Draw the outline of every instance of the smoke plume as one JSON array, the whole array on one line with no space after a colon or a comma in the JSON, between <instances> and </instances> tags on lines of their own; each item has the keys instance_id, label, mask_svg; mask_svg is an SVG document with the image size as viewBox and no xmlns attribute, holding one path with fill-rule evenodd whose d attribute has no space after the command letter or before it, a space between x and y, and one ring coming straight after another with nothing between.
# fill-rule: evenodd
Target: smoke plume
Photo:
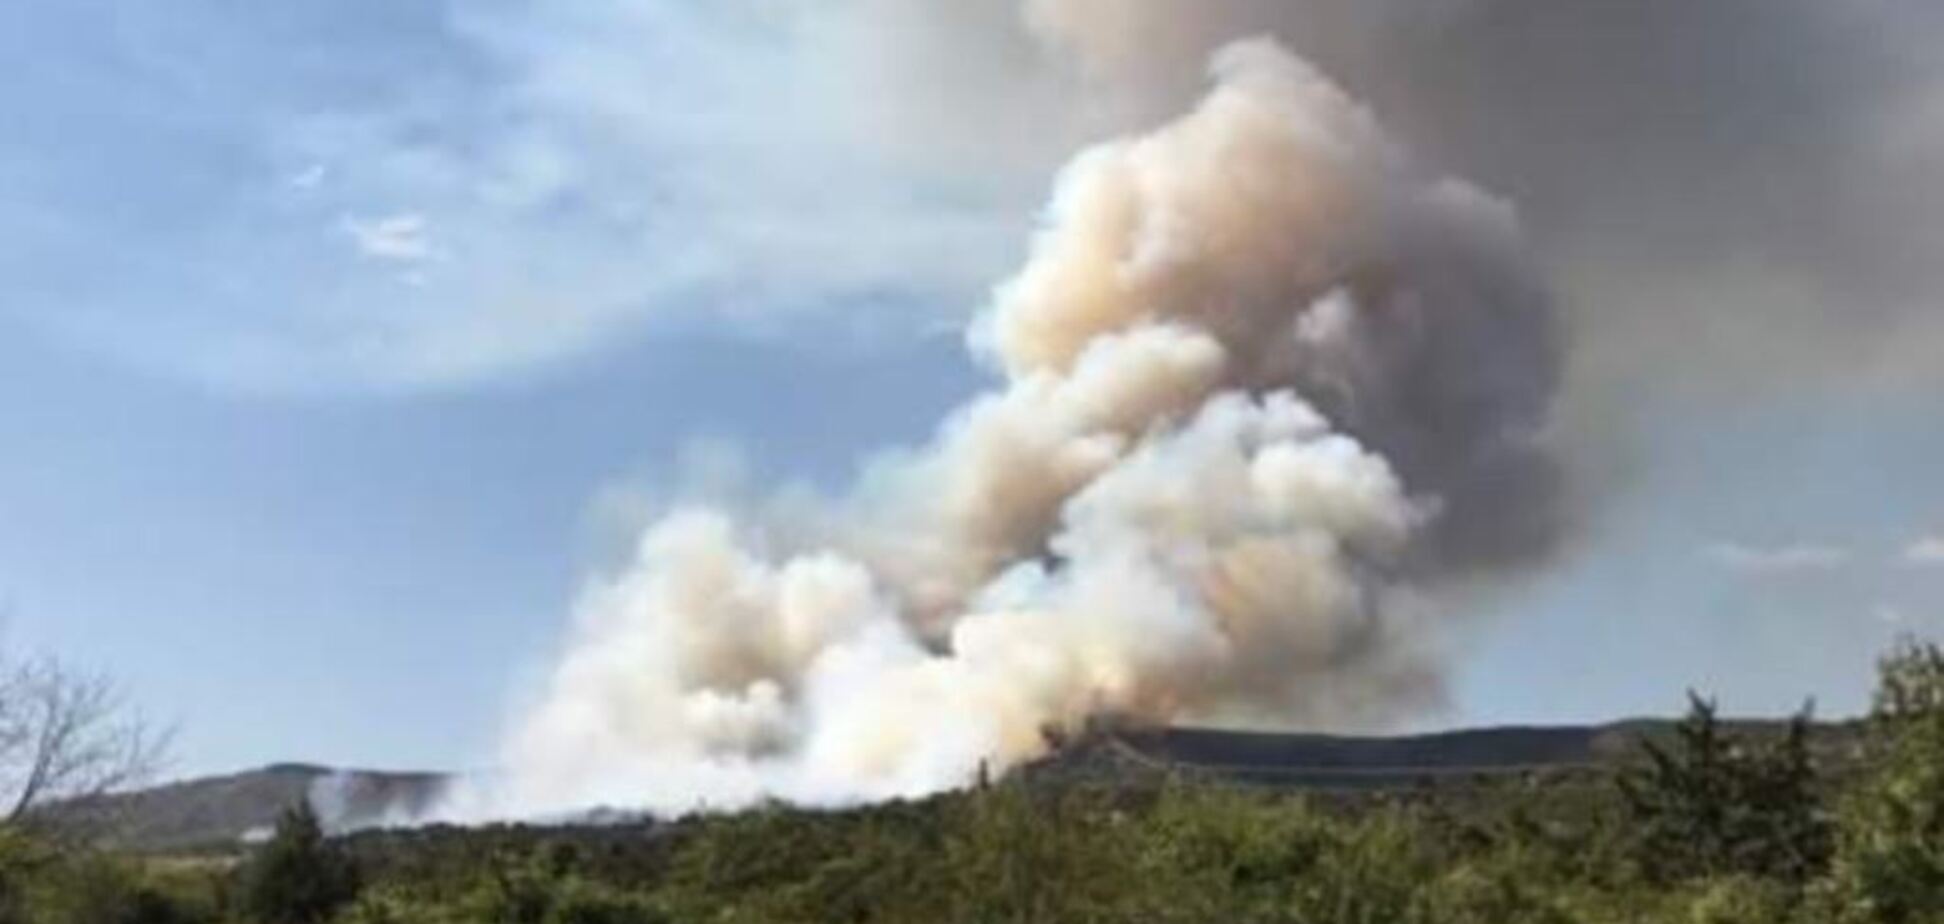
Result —
<instances>
[{"instance_id":1,"label":"smoke plume","mask_svg":"<svg viewBox=\"0 0 1944 924\"><path fill-rule=\"evenodd\" d=\"M1050 732L1078 730L1096 718L1158 723L1208 719L1317 727L1379 726L1439 701L1438 614L1413 588L1447 575L1542 552L1551 532L1553 483L1542 437L1560 363L1549 303L1521 257L1520 234L1510 210L1481 191L1416 165L1361 106L1279 44L1254 39L1215 53L1211 88L1190 113L1149 133L1095 145L1065 168L1025 265L997 289L968 337L1000 382L950 415L927 446L880 457L846 497L737 505L679 504L644 534L633 562L586 593L567 653L507 747L505 777L460 798L456 812L532 815L603 803L674 810L771 798L834 802L934 792L1043 754Z\"/></svg>"}]
</instances>

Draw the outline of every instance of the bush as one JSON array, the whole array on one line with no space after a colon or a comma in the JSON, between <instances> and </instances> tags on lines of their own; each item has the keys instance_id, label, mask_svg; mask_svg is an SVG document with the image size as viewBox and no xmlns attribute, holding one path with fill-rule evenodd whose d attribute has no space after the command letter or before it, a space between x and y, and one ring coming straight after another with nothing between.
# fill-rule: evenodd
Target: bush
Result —
<instances>
[{"instance_id":1,"label":"bush","mask_svg":"<svg viewBox=\"0 0 1944 924\"><path fill-rule=\"evenodd\" d=\"M66 924L213 924L221 919L212 894L132 861L92 854L76 853L58 856L55 862L40 869L17 920Z\"/></svg>"},{"instance_id":2,"label":"bush","mask_svg":"<svg viewBox=\"0 0 1944 924\"><path fill-rule=\"evenodd\" d=\"M1579 919L1568 908L1572 890L1561 888L1566 883L1550 875L1551 861L1536 855L1524 845L1512 845L1481 857L1461 861L1431 884L1421 902L1426 921L1441 924L1572 924Z\"/></svg>"},{"instance_id":3,"label":"bush","mask_svg":"<svg viewBox=\"0 0 1944 924\"><path fill-rule=\"evenodd\" d=\"M233 874L216 863L105 857L0 828L0 924L554 924L800 924L804 922L1194 924L1944 924L1944 651L1907 644L1884 662L1883 683L1854 774L1833 776L1847 787L1833 840L1802 715L1782 734L1730 735L1705 700L1616 785L1609 769L1587 768L1478 785L1441 783L1416 792L1288 795L1188 779L1105 787L1028 775L967 792L841 812L771 808L730 816L608 828L431 829L330 842L301 808L284 819L275 838ZM222 884L235 885L237 918L218 917Z\"/></svg>"},{"instance_id":4,"label":"bush","mask_svg":"<svg viewBox=\"0 0 1944 924\"><path fill-rule=\"evenodd\" d=\"M1314 870L1337 841L1336 826L1302 801L1173 781L1125 825L1139 850L1129 892L1138 898L1132 909L1151 920L1176 921L1230 920L1239 921L1273 920L1291 908L1297 884Z\"/></svg>"},{"instance_id":5,"label":"bush","mask_svg":"<svg viewBox=\"0 0 1944 924\"><path fill-rule=\"evenodd\" d=\"M579 880L570 880L560 887L543 924L664 924L668 919L656 906L645 898L613 890Z\"/></svg>"},{"instance_id":6,"label":"bush","mask_svg":"<svg viewBox=\"0 0 1944 924\"><path fill-rule=\"evenodd\" d=\"M43 844L15 827L0 826L0 924L26 924L31 920L28 907L33 884L55 863L56 855Z\"/></svg>"},{"instance_id":7,"label":"bush","mask_svg":"<svg viewBox=\"0 0 1944 924\"><path fill-rule=\"evenodd\" d=\"M1856 920L1891 923L1944 920L1944 652L1935 646L1906 642L1882 662L1880 684L1870 725L1866 759L1872 770L1853 790L1844 807L1835 888L1848 916Z\"/></svg>"},{"instance_id":8,"label":"bush","mask_svg":"<svg viewBox=\"0 0 1944 924\"><path fill-rule=\"evenodd\" d=\"M1693 924L1779 924L1789 919L1794 911L1800 907L1799 896L1776 881L1744 877L1731 877L1707 882L1688 903L1687 920Z\"/></svg>"}]
</instances>

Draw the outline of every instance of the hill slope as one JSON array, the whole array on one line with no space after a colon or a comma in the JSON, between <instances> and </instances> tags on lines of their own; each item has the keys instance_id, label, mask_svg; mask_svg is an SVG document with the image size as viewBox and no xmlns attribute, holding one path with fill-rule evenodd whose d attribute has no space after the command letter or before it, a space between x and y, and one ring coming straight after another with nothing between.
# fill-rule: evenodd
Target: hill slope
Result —
<instances>
[{"instance_id":1,"label":"hill slope","mask_svg":"<svg viewBox=\"0 0 1944 924\"><path fill-rule=\"evenodd\" d=\"M1671 721L1637 721L1598 726L1491 728L1402 737L1366 737L1186 729L1101 731L1067 742L1055 754L1024 770L1033 779L1128 783L1179 772L1251 784L1321 791L1402 790L1433 782L1455 785L1545 771L1599 771L1617 767L1633 753L1639 739L1669 736ZM232 846L268 832L283 809L308 799L330 829L342 831L411 824L435 803L450 778L439 774L342 771L306 765L283 765L231 776L193 780L115 797L92 809L121 832L117 840L131 848L155 850ZM1845 725L1821 725L1814 738L1825 759L1840 764L1847 757L1853 729ZM1761 734L1778 730L1777 723L1729 722L1732 732Z\"/></svg>"},{"instance_id":2,"label":"hill slope","mask_svg":"<svg viewBox=\"0 0 1944 924\"><path fill-rule=\"evenodd\" d=\"M449 780L441 774L344 771L293 763L233 775L185 781L107 798L83 810L88 818L112 830L117 843L138 850L167 850L230 846L266 835L286 809L305 802L313 806L328 829L342 831L407 822L429 810Z\"/></svg>"}]
</instances>

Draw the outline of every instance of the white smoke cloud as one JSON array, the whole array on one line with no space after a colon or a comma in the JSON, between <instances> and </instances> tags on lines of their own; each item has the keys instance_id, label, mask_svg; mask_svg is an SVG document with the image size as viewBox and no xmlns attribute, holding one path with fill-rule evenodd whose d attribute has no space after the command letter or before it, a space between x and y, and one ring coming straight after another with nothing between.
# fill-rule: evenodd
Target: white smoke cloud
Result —
<instances>
[{"instance_id":1,"label":"white smoke cloud","mask_svg":"<svg viewBox=\"0 0 1944 924\"><path fill-rule=\"evenodd\" d=\"M1216 719L1321 727L1377 727L1439 703L1438 628L1409 586L1466 560L1442 543L1472 535L1516 545L1477 489L1533 467L1558 362L1547 303L1518 258L1519 235L1508 209L1473 188L1420 171L1353 100L1279 45L1262 39L1227 46L1213 58L1214 88L1191 113L1150 133L1094 146L1066 168L1029 258L972 326L971 342L1003 380L950 417L927 447L881 458L844 499L678 506L645 532L633 562L586 592L565 657L507 745L504 777L457 796L453 815L536 814L607 804L675 810L773 797L828 803L936 791L1044 754L1050 731L1075 731L1098 717L1151 723ZM1544 481L1532 481L1531 508L1550 505Z\"/></svg>"}]
</instances>

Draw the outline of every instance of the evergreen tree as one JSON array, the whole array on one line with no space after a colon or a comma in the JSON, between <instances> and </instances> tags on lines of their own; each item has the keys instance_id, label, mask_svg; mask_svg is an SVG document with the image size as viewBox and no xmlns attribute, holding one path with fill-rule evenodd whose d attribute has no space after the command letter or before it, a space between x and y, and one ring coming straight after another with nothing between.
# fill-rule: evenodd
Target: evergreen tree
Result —
<instances>
[{"instance_id":1,"label":"evergreen tree","mask_svg":"<svg viewBox=\"0 0 1944 924\"><path fill-rule=\"evenodd\" d=\"M1826 867L1831 853L1831 833L1818 790L1817 775L1809 742L1810 710L1797 714L1780 740L1760 746L1723 731L1715 703L1691 692L1689 715L1676 726L1672 745L1642 741L1645 763L1622 774L1619 784L1637 833L1636 857L1644 873L1659 882L1739 873L1803 883Z\"/></svg>"},{"instance_id":2,"label":"evergreen tree","mask_svg":"<svg viewBox=\"0 0 1944 924\"><path fill-rule=\"evenodd\" d=\"M247 914L260 924L322 924L357 897L362 884L358 868L350 856L325 836L316 813L306 803L285 811L274 835L245 868L242 898Z\"/></svg>"}]
</instances>

